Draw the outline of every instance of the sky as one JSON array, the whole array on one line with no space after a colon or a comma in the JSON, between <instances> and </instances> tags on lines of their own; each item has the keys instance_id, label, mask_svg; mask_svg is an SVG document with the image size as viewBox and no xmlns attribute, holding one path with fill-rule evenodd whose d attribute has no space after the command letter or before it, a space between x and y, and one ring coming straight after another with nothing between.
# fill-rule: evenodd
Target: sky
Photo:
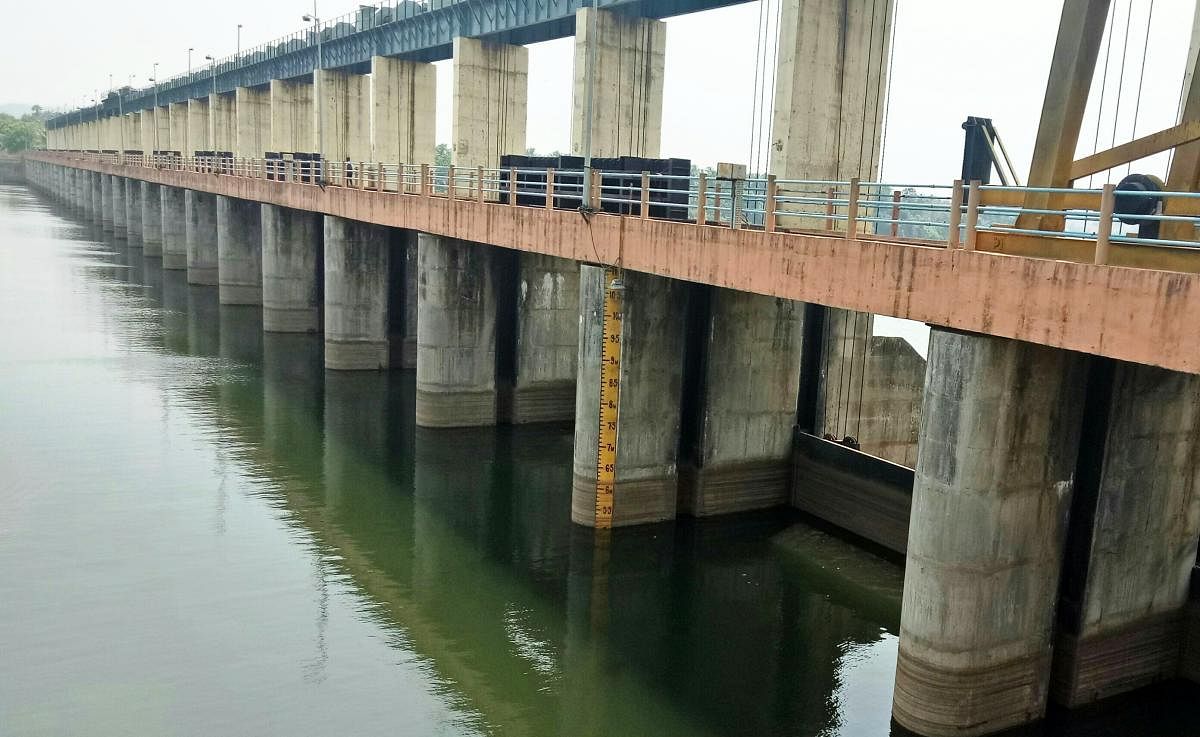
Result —
<instances>
[{"instance_id":1,"label":"sky","mask_svg":"<svg viewBox=\"0 0 1200 737\"><path fill-rule=\"evenodd\" d=\"M902 183L944 183L955 177L961 163L962 121L969 115L992 117L1022 178L1027 172L1062 3L1044 0L1009 0L1003 3L961 0L898 0L882 179ZM25 103L60 108L76 106L113 85L145 86L155 61L163 78L186 71L191 47L193 67L201 68L205 54L222 57L235 51L239 24L243 50L305 27L300 15L312 10L306 2L209 0L187 17L158 0L123 0L119 5L88 0L62 0L51 7L36 3L12 3L5 11L9 29L25 29L9 36L0 48L0 103ZM751 121L759 97L754 84L760 3L766 3L767 18L777 0L758 0L731 7L668 19L662 155L685 158L707 165L720 161L746 162L751 156ZM1135 112L1140 136L1173 124L1191 27L1194 0L1115 0L1111 48L1103 48L1080 146L1080 154L1133 138ZM562 39L530 46L528 145L542 151L568 149L573 39ZM450 142L452 68L449 61L438 62L438 141ZM323 0L318 9L324 19L353 11L356 4ZM1098 91L1102 77L1107 82L1102 111ZM1148 47L1144 75L1140 73L1143 47ZM1147 163L1148 170L1165 166L1162 160ZM1147 16L1154 9L1147 42ZM1107 56L1108 75L1101 73Z\"/></svg>"}]
</instances>

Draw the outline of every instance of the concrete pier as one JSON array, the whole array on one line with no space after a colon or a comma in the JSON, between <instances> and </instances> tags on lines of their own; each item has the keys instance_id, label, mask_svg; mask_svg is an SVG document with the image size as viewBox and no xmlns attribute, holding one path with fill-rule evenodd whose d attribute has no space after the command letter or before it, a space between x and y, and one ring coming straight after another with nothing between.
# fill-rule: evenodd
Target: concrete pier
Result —
<instances>
[{"instance_id":1,"label":"concrete pier","mask_svg":"<svg viewBox=\"0 0 1200 737\"><path fill-rule=\"evenodd\" d=\"M912 502L893 714L898 723L922 735L983 735L1041 718L1045 712L1049 683L1055 611L1080 433L1085 375L1082 355L1016 341L933 329L931 336L920 444Z\"/></svg>"},{"instance_id":2,"label":"concrete pier","mask_svg":"<svg viewBox=\"0 0 1200 737\"><path fill-rule=\"evenodd\" d=\"M108 174L98 174L100 185L100 201L99 218L103 231L109 233L113 233L112 201L112 177Z\"/></svg>"},{"instance_id":3,"label":"concrete pier","mask_svg":"<svg viewBox=\"0 0 1200 737\"><path fill-rule=\"evenodd\" d=\"M319 141L322 155L327 161L342 162L348 157L354 162L360 162L371 158L371 112L369 76L336 70L319 70L315 73L314 96L314 131L321 130ZM311 150L318 150L315 144Z\"/></svg>"},{"instance_id":4,"label":"concrete pier","mask_svg":"<svg viewBox=\"0 0 1200 737\"><path fill-rule=\"evenodd\" d=\"M218 258L217 235L216 195L190 190L184 191L185 212L185 235L186 243L188 284L218 286Z\"/></svg>"},{"instance_id":5,"label":"concrete pier","mask_svg":"<svg viewBox=\"0 0 1200 737\"><path fill-rule=\"evenodd\" d=\"M1052 697L1061 704L1074 707L1176 676L1184 643L1185 612L1200 533L1200 494L1196 484L1200 455L1200 376L1122 362L1101 362L1094 367L1092 380L1111 395L1102 418L1088 418L1084 432L1104 433L1094 444L1104 450L1098 474L1082 469L1080 495L1089 494L1072 508L1069 573L1065 578L1059 620L1063 626L1057 637ZM1086 455L1084 459L1094 462L1098 454Z\"/></svg>"},{"instance_id":6,"label":"concrete pier","mask_svg":"<svg viewBox=\"0 0 1200 737\"><path fill-rule=\"evenodd\" d=\"M375 56L371 60L372 70L369 80L372 109L372 160L382 162L417 163L432 161L435 147L434 123L436 118L436 73L432 64Z\"/></svg>"},{"instance_id":7,"label":"concrete pier","mask_svg":"<svg viewBox=\"0 0 1200 737\"><path fill-rule=\"evenodd\" d=\"M190 141L188 129L189 123L188 102L175 102L168 105L169 142L170 146L169 150L179 151L185 157L194 156L193 152L188 150L188 145Z\"/></svg>"},{"instance_id":8,"label":"concrete pier","mask_svg":"<svg viewBox=\"0 0 1200 737\"><path fill-rule=\"evenodd\" d=\"M215 151L222 152L233 152L236 146L237 124L236 120L235 93L222 93L208 95L208 137L210 148Z\"/></svg>"},{"instance_id":9,"label":"concrete pier","mask_svg":"<svg viewBox=\"0 0 1200 737\"><path fill-rule=\"evenodd\" d=\"M264 88L254 88L238 87L235 91L235 102L236 132L233 150L238 158L259 158L269 149L271 126L271 98L269 90Z\"/></svg>"},{"instance_id":10,"label":"concrete pier","mask_svg":"<svg viewBox=\"0 0 1200 737\"><path fill-rule=\"evenodd\" d=\"M403 247L404 255L404 270L403 279L404 299L402 337L400 352L399 367L405 369L415 369L417 360L418 316L418 268L419 260L418 245L419 235L413 231L408 241Z\"/></svg>"},{"instance_id":11,"label":"concrete pier","mask_svg":"<svg viewBox=\"0 0 1200 737\"><path fill-rule=\"evenodd\" d=\"M329 216L324 218L325 330L325 367L336 370L370 370L387 369L390 365L390 347L388 329L389 298L389 276L392 271L392 255L389 229L360 222Z\"/></svg>"},{"instance_id":12,"label":"concrete pier","mask_svg":"<svg viewBox=\"0 0 1200 737\"><path fill-rule=\"evenodd\" d=\"M187 270L188 254L185 222L186 218L185 191L180 188L160 185L162 252L163 270Z\"/></svg>"},{"instance_id":13,"label":"concrete pier","mask_svg":"<svg viewBox=\"0 0 1200 737\"><path fill-rule=\"evenodd\" d=\"M114 238L121 240L127 238L126 211L125 201L126 187L124 177L112 176L110 185L111 193L112 222Z\"/></svg>"},{"instance_id":14,"label":"concrete pier","mask_svg":"<svg viewBox=\"0 0 1200 737\"><path fill-rule=\"evenodd\" d=\"M494 43L477 39L459 37L454 39L453 52L454 77L453 158L455 165L469 167L497 167L501 155L524 152L526 147L527 100L528 86L528 52L526 47Z\"/></svg>"},{"instance_id":15,"label":"concrete pier","mask_svg":"<svg viewBox=\"0 0 1200 737\"><path fill-rule=\"evenodd\" d=\"M161 186L143 181L140 185L140 194L143 255L147 257L161 257L163 252Z\"/></svg>"},{"instance_id":16,"label":"concrete pier","mask_svg":"<svg viewBox=\"0 0 1200 737\"><path fill-rule=\"evenodd\" d=\"M683 361L688 287L682 282L634 272L624 273L621 388L613 520L614 527L674 519L677 506L677 474ZM573 523L594 526L602 321L593 318L604 311L604 272L600 267L583 266L580 281L580 325L571 516Z\"/></svg>"},{"instance_id":17,"label":"concrete pier","mask_svg":"<svg viewBox=\"0 0 1200 737\"><path fill-rule=\"evenodd\" d=\"M101 225L104 218L105 209L103 201L103 183L104 175L96 172L86 172L91 181L91 217L94 223Z\"/></svg>"},{"instance_id":18,"label":"concrete pier","mask_svg":"<svg viewBox=\"0 0 1200 737\"><path fill-rule=\"evenodd\" d=\"M421 233L418 237L418 309L416 377L416 424L425 427L459 427L492 425L497 423L496 374L496 288L493 258L500 249Z\"/></svg>"},{"instance_id":19,"label":"concrete pier","mask_svg":"<svg viewBox=\"0 0 1200 737\"><path fill-rule=\"evenodd\" d=\"M798 398L804 305L792 301L718 288L694 288L689 339L696 342L684 371L693 373L688 382L682 443L685 457L680 459L680 512L704 516L786 504L790 494L793 431Z\"/></svg>"},{"instance_id":20,"label":"concrete pier","mask_svg":"<svg viewBox=\"0 0 1200 737\"><path fill-rule=\"evenodd\" d=\"M576 261L534 254L519 254L515 302L515 345L507 349L515 352L511 407L508 418L513 424L570 421L575 415L579 312L579 265Z\"/></svg>"},{"instance_id":21,"label":"concrete pier","mask_svg":"<svg viewBox=\"0 0 1200 737\"><path fill-rule=\"evenodd\" d=\"M320 332L323 323L322 314L324 270L323 261L323 224L321 215L263 204L261 214L262 226L263 316L264 330L271 332Z\"/></svg>"},{"instance_id":22,"label":"concrete pier","mask_svg":"<svg viewBox=\"0 0 1200 737\"><path fill-rule=\"evenodd\" d=\"M126 178L124 182L125 194L125 213L127 240L131 246L142 246L142 204L141 200L142 182L138 180Z\"/></svg>"},{"instance_id":23,"label":"concrete pier","mask_svg":"<svg viewBox=\"0 0 1200 737\"><path fill-rule=\"evenodd\" d=\"M219 303L225 305L262 305L262 256L261 207L260 203L221 196L217 196L216 201L217 242Z\"/></svg>"},{"instance_id":24,"label":"concrete pier","mask_svg":"<svg viewBox=\"0 0 1200 737\"><path fill-rule=\"evenodd\" d=\"M210 125L208 99L192 99L187 102L187 143L183 152L183 156L194 156L196 151L211 150L209 135Z\"/></svg>"},{"instance_id":25,"label":"concrete pier","mask_svg":"<svg viewBox=\"0 0 1200 737\"><path fill-rule=\"evenodd\" d=\"M280 80L271 80L269 92L270 122L269 150L284 152L309 152L315 149L313 101L313 87L311 83Z\"/></svg>"}]
</instances>

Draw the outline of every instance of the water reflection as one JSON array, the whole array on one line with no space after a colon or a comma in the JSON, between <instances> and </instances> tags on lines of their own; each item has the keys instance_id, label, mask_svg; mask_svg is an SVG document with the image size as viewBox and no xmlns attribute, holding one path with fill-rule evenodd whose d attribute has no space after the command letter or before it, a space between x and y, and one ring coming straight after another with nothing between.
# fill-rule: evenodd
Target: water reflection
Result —
<instances>
[{"instance_id":1,"label":"water reflection","mask_svg":"<svg viewBox=\"0 0 1200 737\"><path fill-rule=\"evenodd\" d=\"M833 572L811 561L829 547L777 545L796 520L774 513L619 530L604 538L569 524L571 445L570 427L430 430L413 427L414 377L410 372L342 373L324 371L321 336L262 333L260 309L218 305L216 288L187 285L186 275L65 222L19 190L0 190L0 338L25 357L0 363L0 460L13 471L0 489L8 505L0 527L0 707L21 734L60 734L76 718L98 726L98 733L224 734L799 735L887 735L896 623L896 569L846 553ZM50 303L55 319L31 327L16 316L30 304L47 304L52 289L70 289L72 298ZM860 567L885 586L852 583ZM40 275L18 286L17 273ZM96 340L79 339L82 324Z\"/></svg>"}]
</instances>

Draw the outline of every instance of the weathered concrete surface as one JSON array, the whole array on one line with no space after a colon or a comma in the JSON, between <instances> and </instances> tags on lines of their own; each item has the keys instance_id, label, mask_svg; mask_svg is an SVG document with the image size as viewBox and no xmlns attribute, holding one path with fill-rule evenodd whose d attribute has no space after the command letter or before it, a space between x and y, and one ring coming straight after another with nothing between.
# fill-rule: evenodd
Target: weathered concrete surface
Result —
<instances>
[{"instance_id":1,"label":"weathered concrete surface","mask_svg":"<svg viewBox=\"0 0 1200 737\"><path fill-rule=\"evenodd\" d=\"M185 189L163 185L160 189L162 247L162 268L169 270L185 270L187 266L187 251Z\"/></svg>"},{"instance_id":2,"label":"weathered concrete surface","mask_svg":"<svg viewBox=\"0 0 1200 737\"><path fill-rule=\"evenodd\" d=\"M496 167L502 155L526 152L528 76L528 52L525 47L490 42L471 38L457 37L453 46L454 84L453 95L454 111L452 131L454 165Z\"/></svg>"},{"instance_id":3,"label":"weathered concrete surface","mask_svg":"<svg viewBox=\"0 0 1200 737\"><path fill-rule=\"evenodd\" d=\"M1184 612L1200 537L1200 377L1122 362L1115 367L1104 452L1094 519L1072 520L1072 524L1090 524L1090 559L1082 572L1086 583L1065 609L1075 615L1056 641L1054 700L1073 707L1176 676L1185 632Z\"/></svg>"},{"instance_id":4,"label":"weathered concrete surface","mask_svg":"<svg viewBox=\"0 0 1200 737\"><path fill-rule=\"evenodd\" d=\"M621 387L613 526L623 526L675 518L677 501L677 452L680 424L680 400L685 329L686 289L682 282L626 271L623 304ZM605 275L600 267L583 266L580 283L580 323L571 521L587 526L595 524L596 451L599 420L599 376Z\"/></svg>"},{"instance_id":5,"label":"weathered concrete surface","mask_svg":"<svg viewBox=\"0 0 1200 737\"><path fill-rule=\"evenodd\" d=\"M114 238L121 240L127 237L125 198L125 181L123 177L113 176L110 181L111 213L111 219Z\"/></svg>"},{"instance_id":6,"label":"weathered concrete surface","mask_svg":"<svg viewBox=\"0 0 1200 737\"><path fill-rule=\"evenodd\" d=\"M139 139L143 153L150 154L157 148L156 143L155 112L152 108L141 113L139 117Z\"/></svg>"},{"instance_id":7,"label":"weathered concrete surface","mask_svg":"<svg viewBox=\"0 0 1200 737\"><path fill-rule=\"evenodd\" d=\"M169 106L161 106L154 109L153 120L155 131L154 150L162 151L173 150L178 150L172 147L171 130L172 130ZM182 141L178 141L178 145L182 148Z\"/></svg>"},{"instance_id":8,"label":"weathered concrete surface","mask_svg":"<svg viewBox=\"0 0 1200 737\"><path fill-rule=\"evenodd\" d=\"M313 131L320 130L319 144L303 150L319 151L327 161L342 162L348 157L354 162L369 160L371 156L371 109L369 76L336 70L316 70L315 75L313 115Z\"/></svg>"},{"instance_id":9,"label":"weathered concrete surface","mask_svg":"<svg viewBox=\"0 0 1200 737\"><path fill-rule=\"evenodd\" d=\"M390 363L388 334L389 278L391 253L388 229L382 227L327 216L324 221L325 325L325 367L336 370L370 370L387 369Z\"/></svg>"},{"instance_id":10,"label":"weathered concrete surface","mask_svg":"<svg viewBox=\"0 0 1200 737\"><path fill-rule=\"evenodd\" d=\"M376 56L371 59L372 71L369 79L372 110L372 147L371 160L379 162L410 163L421 163L433 161L435 145L436 83L435 69L433 64Z\"/></svg>"},{"instance_id":11,"label":"weathered concrete surface","mask_svg":"<svg viewBox=\"0 0 1200 737\"><path fill-rule=\"evenodd\" d=\"M1193 340L1192 326L1200 323L1200 301L1190 296L1200 292L1200 275L1002 255L861 239L851 249L841 237L697 226L684 223L598 215L585 220L576 212L388 193L230 177L83 161L66 154L36 153L30 159L69 162L72 166L340 217L594 263L621 264L628 270L924 322L977 333L1015 339L1187 372L1200 372L1200 342Z\"/></svg>"},{"instance_id":12,"label":"weathered concrete surface","mask_svg":"<svg viewBox=\"0 0 1200 737\"><path fill-rule=\"evenodd\" d=\"M236 136L233 151L238 158L261 158L265 152L269 150L271 130L271 97L268 89L239 87L235 91Z\"/></svg>"},{"instance_id":13,"label":"weathered concrete surface","mask_svg":"<svg viewBox=\"0 0 1200 737\"><path fill-rule=\"evenodd\" d=\"M404 302L402 336L400 351L399 367L405 369L415 369L417 360L418 312L419 235L414 234L404 248L403 280L404 286Z\"/></svg>"},{"instance_id":14,"label":"weathered concrete surface","mask_svg":"<svg viewBox=\"0 0 1200 737\"><path fill-rule=\"evenodd\" d=\"M189 284L218 286L218 258L217 235L216 196L211 194L187 190L184 194L185 210L185 232L187 263L187 280Z\"/></svg>"},{"instance_id":15,"label":"weathered concrete surface","mask_svg":"<svg viewBox=\"0 0 1200 737\"><path fill-rule=\"evenodd\" d=\"M102 224L105 210L102 197L103 181L105 175L95 172L88 172L91 180L91 194L92 198L91 213L91 217L94 223L98 225Z\"/></svg>"},{"instance_id":16,"label":"weathered concrete surface","mask_svg":"<svg viewBox=\"0 0 1200 737\"><path fill-rule=\"evenodd\" d=\"M263 326L267 332L319 332L322 327L323 275L323 220L320 214L263 204L262 213Z\"/></svg>"},{"instance_id":17,"label":"weathered concrete surface","mask_svg":"<svg viewBox=\"0 0 1200 737\"><path fill-rule=\"evenodd\" d=\"M219 302L224 305L262 305L262 252L261 205L253 202L218 196L216 205Z\"/></svg>"},{"instance_id":18,"label":"weathered concrete surface","mask_svg":"<svg viewBox=\"0 0 1200 737\"><path fill-rule=\"evenodd\" d=\"M492 263L495 248L478 244L442 238L422 233L418 235L418 308L416 386L416 424L423 427L461 427L495 425L497 421L496 374L496 288Z\"/></svg>"},{"instance_id":19,"label":"weathered concrete surface","mask_svg":"<svg viewBox=\"0 0 1200 737\"><path fill-rule=\"evenodd\" d=\"M587 55L594 24L596 34L593 97L592 155L602 157L629 155L657 158L660 154L662 107L666 44L666 23L657 20L626 16L609 11L584 8L576 11L576 23L571 133L571 151L579 155L583 153L583 135L586 107L586 71L589 67Z\"/></svg>"},{"instance_id":20,"label":"weathered concrete surface","mask_svg":"<svg viewBox=\"0 0 1200 737\"><path fill-rule=\"evenodd\" d=\"M175 102L167 105L168 115L170 150L178 151L184 156L191 156L195 154L187 148L190 142L189 131L189 112L187 102Z\"/></svg>"},{"instance_id":21,"label":"weathered concrete surface","mask_svg":"<svg viewBox=\"0 0 1200 737\"><path fill-rule=\"evenodd\" d=\"M208 95L208 140L210 149L222 152L233 152L235 148L237 135L237 123L235 93L221 93Z\"/></svg>"},{"instance_id":22,"label":"weathered concrete surface","mask_svg":"<svg viewBox=\"0 0 1200 737\"><path fill-rule=\"evenodd\" d=\"M125 191L125 213L127 240L131 246L142 246L142 210L141 195L142 183L135 179L123 179Z\"/></svg>"},{"instance_id":23,"label":"weathered concrete surface","mask_svg":"<svg viewBox=\"0 0 1200 737\"><path fill-rule=\"evenodd\" d=\"M160 195L160 186L144 181L140 181L141 228L141 238L143 246L143 256L148 257L161 257L163 248L162 223L162 209Z\"/></svg>"},{"instance_id":24,"label":"weathered concrete surface","mask_svg":"<svg viewBox=\"0 0 1200 737\"><path fill-rule=\"evenodd\" d=\"M693 447L685 450L689 457L681 468L680 511L698 516L712 515L785 504L789 500L792 458L792 436L798 396L803 322L803 305L794 301L713 288L708 295L708 308L690 339L704 342L702 378L696 387Z\"/></svg>"},{"instance_id":25,"label":"weathered concrete surface","mask_svg":"<svg viewBox=\"0 0 1200 737\"><path fill-rule=\"evenodd\" d=\"M931 334L923 416L909 537L893 716L902 726L924 735L982 735L1038 719L1044 714L1048 694L1054 619L1082 414L1085 368L1080 355L1030 344L934 329Z\"/></svg>"},{"instance_id":26,"label":"weathered concrete surface","mask_svg":"<svg viewBox=\"0 0 1200 737\"><path fill-rule=\"evenodd\" d=\"M574 261L533 254L521 254L518 266L518 291L516 297L516 331L515 383L509 420L514 424L571 420L575 415L576 388L575 383L578 350L579 300L579 265Z\"/></svg>"},{"instance_id":27,"label":"weathered concrete surface","mask_svg":"<svg viewBox=\"0 0 1200 737\"><path fill-rule=\"evenodd\" d=\"M188 116L187 139L187 145L183 155L192 156L197 151L211 150L210 135L210 120L208 98L202 99L190 99L187 103Z\"/></svg>"},{"instance_id":28,"label":"weathered concrete surface","mask_svg":"<svg viewBox=\"0 0 1200 737\"><path fill-rule=\"evenodd\" d=\"M313 85L308 82L296 81L272 80L269 93L270 117L270 150L278 152L310 152L315 150L313 102Z\"/></svg>"}]
</instances>

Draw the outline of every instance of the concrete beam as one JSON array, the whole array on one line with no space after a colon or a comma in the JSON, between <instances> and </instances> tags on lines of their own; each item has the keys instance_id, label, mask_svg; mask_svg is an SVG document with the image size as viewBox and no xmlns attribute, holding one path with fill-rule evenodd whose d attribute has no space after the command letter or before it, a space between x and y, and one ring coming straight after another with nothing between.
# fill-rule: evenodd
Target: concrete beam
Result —
<instances>
[{"instance_id":1,"label":"concrete beam","mask_svg":"<svg viewBox=\"0 0 1200 737\"><path fill-rule=\"evenodd\" d=\"M436 73L433 65L388 57L374 56L371 61L372 71L369 79L372 108L372 143L371 160L381 162L410 163L428 163L433 161L435 145L436 95Z\"/></svg>"},{"instance_id":2,"label":"concrete beam","mask_svg":"<svg viewBox=\"0 0 1200 737\"><path fill-rule=\"evenodd\" d=\"M902 726L927 737L985 735L1041 718L1046 711L1055 613L1082 417L1085 363L1078 354L1012 341L934 329L931 336L907 555L893 716Z\"/></svg>"},{"instance_id":3,"label":"concrete beam","mask_svg":"<svg viewBox=\"0 0 1200 737\"><path fill-rule=\"evenodd\" d=\"M601 158L628 155L656 158L660 156L666 40L666 24L661 21L618 14L612 11L584 8L576 11L574 73L571 127L571 151L579 156L584 154L582 142L586 109L586 71L588 67L588 45L594 29L596 37L593 94L592 154Z\"/></svg>"},{"instance_id":4,"label":"concrete beam","mask_svg":"<svg viewBox=\"0 0 1200 737\"><path fill-rule=\"evenodd\" d=\"M528 50L523 47L461 37L455 39L453 51L454 77L453 158L455 165L470 167L497 167L501 156L507 154L524 154L526 149L528 74Z\"/></svg>"}]
</instances>

